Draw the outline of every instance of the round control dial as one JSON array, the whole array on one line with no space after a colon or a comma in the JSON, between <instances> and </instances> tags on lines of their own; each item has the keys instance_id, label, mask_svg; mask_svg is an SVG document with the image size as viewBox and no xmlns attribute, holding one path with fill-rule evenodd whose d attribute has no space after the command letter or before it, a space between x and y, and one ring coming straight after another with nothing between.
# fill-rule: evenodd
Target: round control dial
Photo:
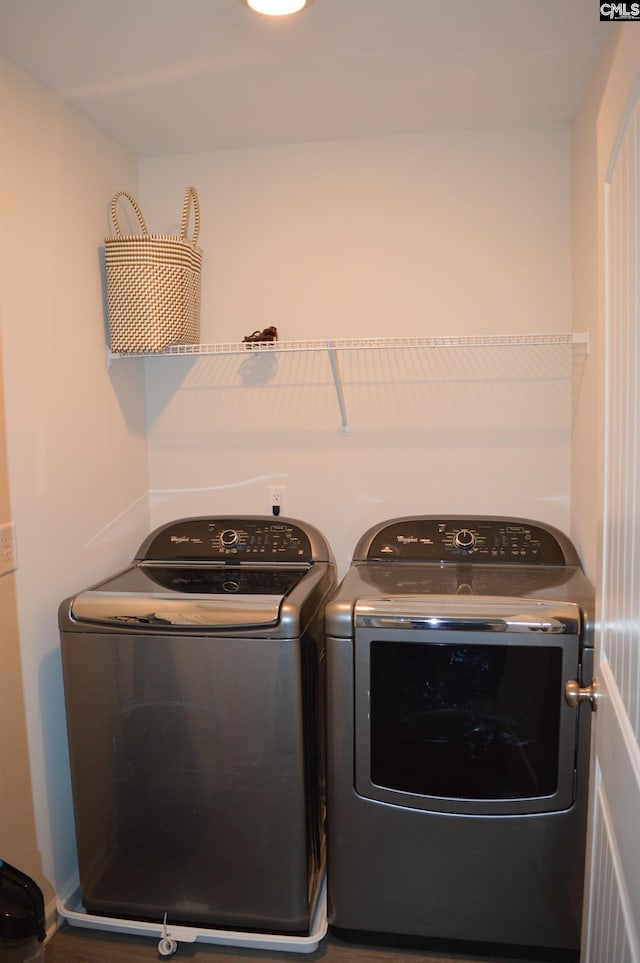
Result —
<instances>
[{"instance_id":1,"label":"round control dial","mask_svg":"<svg viewBox=\"0 0 640 963\"><path fill-rule=\"evenodd\" d=\"M227 547L231 547L237 544L239 536L236 530L228 529L223 531L220 535L220 542L222 546Z\"/></svg>"},{"instance_id":2,"label":"round control dial","mask_svg":"<svg viewBox=\"0 0 640 963\"><path fill-rule=\"evenodd\" d=\"M474 547L476 543L476 536L471 530L463 528L456 532L453 539L455 547L467 551L471 551Z\"/></svg>"}]
</instances>

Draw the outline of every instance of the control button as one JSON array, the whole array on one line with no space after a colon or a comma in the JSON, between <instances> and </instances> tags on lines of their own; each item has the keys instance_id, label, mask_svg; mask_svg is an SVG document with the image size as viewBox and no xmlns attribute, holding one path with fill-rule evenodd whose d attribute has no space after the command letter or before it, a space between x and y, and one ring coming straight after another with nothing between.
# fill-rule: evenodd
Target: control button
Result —
<instances>
[{"instance_id":1,"label":"control button","mask_svg":"<svg viewBox=\"0 0 640 963\"><path fill-rule=\"evenodd\" d=\"M235 545L238 541L238 533L234 530L226 530L221 533L220 538L220 543L225 547L229 547Z\"/></svg>"},{"instance_id":2,"label":"control button","mask_svg":"<svg viewBox=\"0 0 640 963\"><path fill-rule=\"evenodd\" d=\"M473 532L468 529L460 529L454 536L454 545L458 548L469 551L475 546L476 538Z\"/></svg>"}]
</instances>

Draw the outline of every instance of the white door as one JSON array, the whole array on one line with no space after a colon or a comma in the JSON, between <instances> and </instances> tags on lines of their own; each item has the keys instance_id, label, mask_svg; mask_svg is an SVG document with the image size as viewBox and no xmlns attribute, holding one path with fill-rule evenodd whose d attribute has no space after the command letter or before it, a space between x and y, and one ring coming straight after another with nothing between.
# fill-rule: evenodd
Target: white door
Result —
<instances>
[{"instance_id":1,"label":"white door","mask_svg":"<svg viewBox=\"0 0 640 963\"><path fill-rule=\"evenodd\" d=\"M600 589L600 633L596 673L601 690L596 719L594 805L583 956L584 963L640 963L640 409L640 238L640 77L632 92L609 167L605 191L606 320L605 333L605 465L602 575Z\"/></svg>"}]
</instances>

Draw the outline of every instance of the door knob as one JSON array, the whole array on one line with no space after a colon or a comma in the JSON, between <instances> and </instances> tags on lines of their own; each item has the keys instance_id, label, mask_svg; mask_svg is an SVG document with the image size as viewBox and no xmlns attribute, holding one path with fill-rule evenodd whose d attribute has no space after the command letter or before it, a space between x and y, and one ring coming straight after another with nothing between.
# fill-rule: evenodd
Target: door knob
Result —
<instances>
[{"instance_id":1,"label":"door knob","mask_svg":"<svg viewBox=\"0 0 640 963\"><path fill-rule=\"evenodd\" d=\"M594 678L590 685L582 687L577 680L572 680L566 683L565 690L565 699L569 706L573 708L577 708L580 702L589 701L591 708L594 713L597 709L597 701L600 695L597 679Z\"/></svg>"}]
</instances>

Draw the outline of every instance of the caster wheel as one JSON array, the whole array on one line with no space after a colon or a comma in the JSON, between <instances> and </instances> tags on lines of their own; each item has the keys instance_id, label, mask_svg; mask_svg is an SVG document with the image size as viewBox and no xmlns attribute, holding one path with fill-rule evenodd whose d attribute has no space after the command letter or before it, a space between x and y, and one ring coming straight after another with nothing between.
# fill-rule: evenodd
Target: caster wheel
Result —
<instances>
[{"instance_id":1,"label":"caster wheel","mask_svg":"<svg viewBox=\"0 0 640 963\"><path fill-rule=\"evenodd\" d=\"M172 956L176 951L178 947L177 941L168 937L164 937L159 941L158 950L161 956L166 957Z\"/></svg>"}]
</instances>

